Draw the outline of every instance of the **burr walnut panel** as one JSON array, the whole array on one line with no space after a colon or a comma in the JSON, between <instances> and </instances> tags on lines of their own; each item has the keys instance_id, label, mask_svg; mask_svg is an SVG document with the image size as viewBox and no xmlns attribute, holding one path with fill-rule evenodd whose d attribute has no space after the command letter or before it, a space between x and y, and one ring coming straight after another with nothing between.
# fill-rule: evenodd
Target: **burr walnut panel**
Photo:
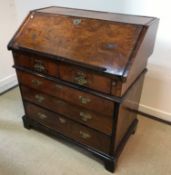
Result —
<instances>
[{"instance_id":1,"label":"burr walnut panel","mask_svg":"<svg viewBox=\"0 0 171 175\"><path fill-rule=\"evenodd\" d=\"M41 106L64 116L66 116L66 117L79 122L85 125L95 129L104 133L108 135L111 135L112 131L112 116L102 115L100 113L96 113L77 106L72 105L64 101L48 95L39 91L31 89L27 87L22 86L21 88L23 93L23 97L24 99L33 103Z\"/></svg>"},{"instance_id":2,"label":"burr walnut panel","mask_svg":"<svg viewBox=\"0 0 171 175\"><path fill-rule=\"evenodd\" d=\"M114 107L114 103L110 101L81 91L62 85L57 83L53 81L48 80L44 78L40 77L30 74L23 72L18 71L18 75L19 77L20 83L31 88L35 89L61 99L75 105L77 105L86 109L89 109L96 112L99 112L105 115L112 115L113 113Z\"/></svg>"},{"instance_id":3,"label":"burr walnut panel","mask_svg":"<svg viewBox=\"0 0 171 175\"><path fill-rule=\"evenodd\" d=\"M15 52L14 55L15 66L17 66L30 69L39 73L50 75L54 77L58 77L59 71L58 64L60 63L47 59L47 58L32 54L24 53L25 52L21 53Z\"/></svg>"},{"instance_id":4,"label":"burr walnut panel","mask_svg":"<svg viewBox=\"0 0 171 175\"><path fill-rule=\"evenodd\" d=\"M110 139L111 138L107 136L97 132L93 130L75 123L70 120L66 118L56 114L48 111L42 108L26 103L26 112L30 118L31 118L35 120L49 128L53 129L63 134L64 135L69 137L80 143L85 144L93 148L103 152L108 153L109 151Z\"/></svg>"},{"instance_id":5,"label":"burr walnut panel","mask_svg":"<svg viewBox=\"0 0 171 175\"><path fill-rule=\"evenodd\" d=\"M58 15L38 13L33 13L27 21L25 25L26 25L25 30L21 30L17 36L15 45L16 47L27 48L32 50L36 50L40 52L47 53L58 56L78 62L94 66L103 70L111 74L116 74L121 76L127 64L131 54L142 29L142 25L136 25L105 21L103 20L89 19L80 17L80 18L70 16L62 15Z\"/></svg>"},{"instance_id":6,"label":"burr walnut panel","mask_svg":"<svg viewBox=\"0 0 171 175\"><path fill-rule=\"evenodd\" d=\"M77 66L72 66L68 64L60 64L59 70L60 78L63 80L65 80L73 83L76 84L90 88L95 90L109 94L110 94L111 90L111 85L112 81L111 78L103 76L91 71L81 68Z\"/></svg>"}]
</instances>

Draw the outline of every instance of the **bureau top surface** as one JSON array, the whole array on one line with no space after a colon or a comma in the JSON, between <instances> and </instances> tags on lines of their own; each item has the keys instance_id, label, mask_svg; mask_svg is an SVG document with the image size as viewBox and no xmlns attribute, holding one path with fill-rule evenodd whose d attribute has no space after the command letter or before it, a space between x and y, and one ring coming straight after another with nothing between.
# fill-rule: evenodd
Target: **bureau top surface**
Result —
<instances>
[{"instance_id":1,"label":"bureau top surface","mask_svg":"<svg viewBox=\"0 0 171 175\"><path fill-rule=\"evenodd\" d=\"M85 65L90 67L113 75L122 76L136 48L140 41L140 37L144 26L148 25L154 18L150 17L135 16L93 11L65 8L53 7L41 9L32 11L28 16L9 44L9 49L25 49L48 55L52 58L68 62Z\"/></svg>"},{"instance_id":2,"label":"bureau top surface","mask_svg":"<svg viewBox=\"0 0 171 175\"><path fill-rule=\"evenodd\" d=\"M45 13L57 14L64 15L74 16L98 19L110 21L125 23L129 23L136 24L144 25L148 24L152 19L153 21L153 17L141 16L132 15L124 14L114 13L108 12L94 11L90 10L76 9L71 8L57 7L46 7L48 8L39 9L34 11Z\"/></svg>"}]
</instances>

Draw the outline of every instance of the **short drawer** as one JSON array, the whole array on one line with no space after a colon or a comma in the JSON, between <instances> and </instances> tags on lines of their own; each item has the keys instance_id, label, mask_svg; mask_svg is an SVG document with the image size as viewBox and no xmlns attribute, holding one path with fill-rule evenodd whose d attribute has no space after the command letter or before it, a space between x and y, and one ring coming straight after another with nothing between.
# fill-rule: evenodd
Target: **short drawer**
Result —
<instances>
[{"instance_id":1,"label":"short drawer","mask_svg":"<svg viewBox=\"0 0 171 175\"><path fill-rule=\"evenodd\" d=\"M26 103L26 111L27 117L29 117L47 127L59 132L64 135L75 140L76 141L82 144L84 144L100 151L107 153L109 153L110 141L110 137L105 135L86 127L80 125L68 119L56 114L52 112L50 112L44 109L28 103Z\"/></svg>"},{"instance_id":2,"label":"short drawer","mask_svg":"<svg viewBox=\"0 0 171 175\"><path fill-rule=\"evenodd\" d=\"M87 109L107 115L111 115L113 114L114 104L113 102L100 97L83 92L82 91L59 84L53 81L48 80L44 78L30 74L23 72L18 71L18 75L20 83L31 88L35 89L61 99L70 103L74 105L79 105L77 106L83 107Z\"/></svg>"},{"instance_id":3,"label":"short drawer","mask_svg":"<svg viewBox=\"0 0 171 175\"><path fill-rule=\"evenodd\" d=\"M110 94L111 90L111 84L112 82L110 78L96 73L92 71L87 70L76 66L74 66L67 64L60 64L59 69L59 75L61 79L78 85L90 88L94 90L109 94Z\"/></svg>"},{"instance_id":4,"label":"short drawer","mask_svg":"<svg viewBox=\"0 0 171 175\"><path fill-rule=\"evenodd\" d=\"M83 108L72 105L64 101L48 95L44 93L39 93L41 92L25 87L26 86L21 86L21 88L23 96L24 99L31 102L39 105L43 107L47 108L52 111L56 112L59 114L66 116L66 117L81 123L85 125L95 129L104 133L108 135L111 135L112 131L112 116L102 115Z\"/></svg>"},{"instance_id":5,"label":"short drawer","mask_svg":"<svg viewBox=\"0 0 171 175\"><path fill-rule=\"evenodd\" d=\"M25 53L21 52L17 52L13 54L15 55L14 56L15 66L17 66L29 69L33 71L35 71L44 74L50 75L56 77L58 77L59 71L58 67L58 63L49 59L32 54Z\"/></svg>"}]
</instances>

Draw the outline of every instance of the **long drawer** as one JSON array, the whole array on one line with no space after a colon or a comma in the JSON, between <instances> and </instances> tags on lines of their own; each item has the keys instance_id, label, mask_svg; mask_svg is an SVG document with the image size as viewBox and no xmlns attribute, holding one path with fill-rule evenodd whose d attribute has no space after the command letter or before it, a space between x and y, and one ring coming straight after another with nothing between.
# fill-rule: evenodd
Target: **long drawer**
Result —
<instances>
[{"instance_id":1,"label":"long drawer","mask_svg":"<svg viewBox=\"0 0 171 175\"><path fill-rule=\"evenodd\" d=\"M74 106L64 101L48 95L44 93L39 93L41 92L25 87L26 86L21 86L21 88L23 96L24 99L31 102L39 105L43 107L47 108L52 111L56 112L67 117L84 124L90 127L109 135L112 133L112 116L110 116L102 115L80 107Z\"/></svg>"},{"instance_id":2,"label":"long drawer","mask_svg":"<svg viewBox=\"0 0 171 175\"><path fill-rule=\"evenodd\" d=\"M100 97L83 92L57 83L53 81L48 80L44 78L23 72L17 71L20 83L29 87L41 91L39 92L44 92L48 94L56 97L66 101L72 104L80 106L93 111L98 112L105 115L112 115L113 113L114 107L114 103L110 101Z\"/></svg>"},{"instance_id":3,"label":"long drawer","mask_svg":"<svg viewBox=\"0 0 171 175\"><path fill-rule=\"evenodd\" d=\"M50 112L44 109L28 103L26 103L26 112L27 116L38 122L47 127L57 131L66 136L71 138L80 143L85 144L98 150L107 153L109 153L110 137L95 131L91 129L80 125L66 118L60 116L52 112Z\"/></svg>"}]
</instances>

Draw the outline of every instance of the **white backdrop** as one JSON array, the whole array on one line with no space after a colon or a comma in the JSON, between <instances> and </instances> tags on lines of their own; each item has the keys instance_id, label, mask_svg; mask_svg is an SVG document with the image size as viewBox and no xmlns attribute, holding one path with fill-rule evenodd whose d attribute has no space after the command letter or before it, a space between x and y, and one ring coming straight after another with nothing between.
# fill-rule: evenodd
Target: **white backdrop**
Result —
<instances>
[{"instance_id":1,"label":"white backdrop","mask_svg":"<svg viewBox=\"0 0 171 175\"><path fill-rule=\"evenodd\" d=\"M14 0L0 0L0 93L14 85L17 84L17 80L16 77L15 72L12 68L13 62L11 57L11 53L7 51L7 45L13 34L16 29L17 23L17 17Z\"/></svg>"}]
</instances>

